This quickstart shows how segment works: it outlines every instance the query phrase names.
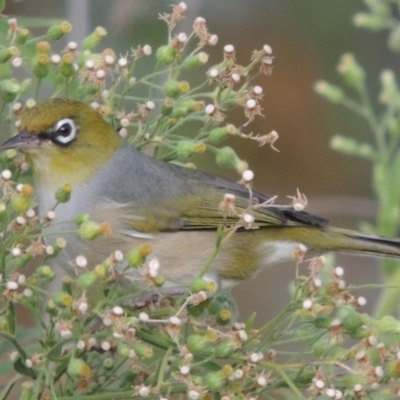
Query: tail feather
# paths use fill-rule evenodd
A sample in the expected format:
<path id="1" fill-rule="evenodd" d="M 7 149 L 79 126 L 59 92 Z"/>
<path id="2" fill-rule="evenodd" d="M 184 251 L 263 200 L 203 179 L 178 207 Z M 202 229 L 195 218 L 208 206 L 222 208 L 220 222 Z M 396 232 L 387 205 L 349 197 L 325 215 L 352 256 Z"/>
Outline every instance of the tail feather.
<path id="1" fill-rule="evenodd" d="M 360 232 L 337 228 L 326 228 L 322 230 L 325 240 L 320 240 L 320 245 L 316 241 L 314 246 L 312 242 L 310 245 L 312 248 L 330 251 L 350 252 L 368 254 L 390 258 L 400 259 L 400 240 L 384 237 L 364 234 Z"/>

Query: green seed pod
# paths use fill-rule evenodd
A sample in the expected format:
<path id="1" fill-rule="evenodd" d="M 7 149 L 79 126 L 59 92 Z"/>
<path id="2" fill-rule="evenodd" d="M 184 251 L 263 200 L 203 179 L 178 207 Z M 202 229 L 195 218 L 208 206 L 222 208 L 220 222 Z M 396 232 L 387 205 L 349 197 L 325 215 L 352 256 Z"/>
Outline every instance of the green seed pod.
<path id="1" fill-rule="evenodd" d="M 198 292 L 207 290 L 208 285 L 208 281 L 203 279 L 204 278 L 196 278 L 190 283 L 190 287 L 189 288 L 191 292 L 198 293 Z"/>
<path id="2" fill-rule="evenodd" d="M 71 196 L 72 189 L 72 185 L 68 184 L 65 184 L 60 188 L 56 190 L 55 195 L 56 200 L 60 203 L 65 203 L 69 201 Z"/>
<path id="3" fill-rule="evenodd" d="M 0 82 L 0 97 L 4 102 L 9 103 L 13 102 L 18 94 L 20 90 L 20 86 L 19 82 L 15 79 L 6 79 Z"/>
<path id="4" fill-rule="evenodd" d="M 46 307 L 46 311 L 49 315 L 54 317 L 58 315 L 59 311 L 54 301 L 52 300 L 51 300 L 47 302 Z"/>
<path id="5" fill-rule="evenodd" d="M 48 74 L 49 73 L 49 69 L 50 59 L 48 55 L 44 53 L 40 53 L 34 58 L 33 65 L 33 72 L 36 77 L 40 79 L 41 79 L 45 78 Z"/>
<path id="6" fill-rule="evenodd" d="M 20 94 L 24 95 L 25 94 L 29 91 L 32 81 L 31 79 L 27 79 L 23 81 L 22 81 L 20 85 Z"/>
<path id="7" fill-rule="evenodd" d="M 315 84 L 314 89 L 317 93 L 324 97 L 328 100 L 334 103 L 339 103 L 343 101 L 345 97 L 344 91 L 339 87 L 331 84 L 328 82 L 321 80 Z"/>
<path id="8" fill-rule="evenodd" d="M 59 70 L 60 70 L 61 75 L 65 77 L 71 77 L 75 72 L 75 68 L 73 64 L 73 57 L 70 53 L 65 53 L 62 57 Z"/>
<path id="9" fill-rule="evenodd" d="M 348 85 L 357 89 L 365 80 L 366 75 L 364 69 L 357 62 L 354 57 L 352 53 L 347 53 L 342 55 L 340 62 L 338 66 L 338 71 L 343 77 L 343 78 Z"/>
<path id="10" fill-rule="evenodd" d="M 87 220 L 82 223 L 79 228 L 79 233 L 81 238 L 88 241 L 92 240 L 99 236 L 101 233 L 100 225 L 93 221 L 89 220 Z"/>
<path id="11" fill-rule="evenodd" d="M 177 119 L 182 118 L 189 114 L 190 110 L 186 107 L 181 106 L 179 107 L 174 107 L 173 111 L 172 109 L 171 117 Z"/>
<path id="12" fill-rule="evenodd" d="M 71 295 L 66 292 L 62 291 L 56 293 L 53 299 L 56 305 L 60 307 L 68 307 L 72 305 L 73 299 Z"/>
<path id="13" fill-rule="evenodd" d="M 236 346 L 236 345 L 233 339 L 227 339 L 215 346 L 215 356 L 218 358 L 225 358 L 229 356 L 235 350 Z"/>
<path id="14" fill-rule="evenodd" d="M 142 342 L 136 342 L 132 344 L 132 346 L 136 354 L 140 357 L 145 358 L 149 358 L 153 357 L 154 353 L 153 348 L 150 346 Z"/>
<path id="15" fill-rule="evenodd" d="M 98 277 L 95 271 L 87 271 L 78 276 L 78 279 L 77 279 L 79 287 L 80 287 L 84 290 L 85 290 L 91 287 L 97 282 L 98 278 Z"/>
<path id="16" fill-rule="evenodd" d="M 0 78 L 3 79 L 8 79 L 12 77 L 12 69 L 10 63 L 0 63 Z"/>
<path id="17" fill-rule="evenodd" d="M 342 325 L 343 329 L 349 332 L 352 332 L 364 325 L 365 323 L 361 315 L 357 313 L 350 313 L 350 314 L 344 317 L 342 321 Z"/>
<path id="18" fill-rule="evenodd" d="M 140 248 L 134 248 L 127 253 L 126 259 L 129 265 L 133 267 L 138 267 L 144 264 L 146 260 L 146 258 L 143 254 Z"/>
<path id="19" fill-rule="evenodd" d="M 36 273 L 40 280 L 46 282 L 50 282 L 55 279 L 56 275 L 52 269 L 48 266 L 40 266 L 36 269 Z"/>
<path id="20" fill-rule="evenodd" d="M 26 381 L 21 384 L 22 390 L 22 391 L 21 395 L 19 399 L 22 400 L 33 400 L 34 398 L 33 390 L 34 386 L 33 382 L 29 381 Z"/>
<path id="21" fill-rule="evenodd" d="M 360 326 L 359 328 L 354 330 L 350 332 L 349 333 L 350 338 L 354 339 L 355 340 L 361 340 L 366 338 L 371 335 L 371 329 L 370 329 L 365 326 Z"/>
<path id="22" fill-rule="evenodd" d="M 25 268 L 32 259 L 33 257 L 33 255 L 27 254 L 22 254 L 22 255 L 15 259 L 15 268 L 19 270 Z"/>
<path id="23" fill-rule="evenodd" d="M 388 374 L 391 378 L 396 378 L 396 379 L 400 377 L 400 361 L 398 360 L 392 360 L 388 362 L 387 365 L 386 369 Z"/>
<path id="24" fill-rule="evenodd" d="M 125 357 L 129 357 L 131 350 L 131 348 L 123 342 L 119 341 L 117 347 L 117 351 L 121 356 Z"/>
<path id="25" fill-rule="evenodd" d="M 187 158 L 191 156 L 192 154 L 197 153 L 201 153 L 205 151 L 206 147 L 203 142 L 201 143 L 189 140 L 182 140 L 180 141 L 179 141 L 176 147 L 177 154 L 179 158 Z"/>
<path id="26" fill-rule="evenodd" d="M 61 24 L 50 26 L 47 32 L 47 36 L 51 39 L 54 40 L 58 40 L 62 38 L 65 34 L 69 33 L 72 29 L 72 25 L 68 22 L 64 20 Z"/>
<path id="27" fill-rule="evenodd" d="M 12 58 L 13 57 L 19 56 L 20 53 L 18 48 L 15 46 L 10 46 L 12 47 L 1 49 L 0 50 L 0 63 L 2 63 L 6 62 Z"/>
<path id="28" fill-rule="evenodd" d="M 169 116 L 171 113 L 173 109 L 174 104 L 174 100 L 171 98 L 166 98 L 162 106 L 161 107 L 161 114 L 164 116 Z"/>
<path id="29" fill-rule="evenodd" d="M 75 377 L 86 377 L 90 376 L 91 372 L 91 370 L 90 366 L 86 364 L 83 360 L 76 358 L 72 358 L 69 363 L 68 365 L 67 372 L 70 376 Z"/>
<path id="30" fill-rule="evenodd" d="M 9 332 L 9 326 L 7 318 L 5 315 L 0 315 L 0 331 L 5 332 Z"/>
<path id="31" fill-rule="evenodd" d="M 163 89 L 165 94 L 169 97 L 174 98 L 181 94 L 185 94 L 186 93 L 190 90 L 190 86 L 188 82 L 186 81 L 178 81 L 170 79 L 164 84 Z"/>
<path id="32" fill-rule="evenodd" d="M 31 197 L 27 197 L 23 195 L 19 193 L 13 197 L 11 201 L 12 206 L 14 210 L 18 213 L 22 213 L 28 210 L 32 205 L 32 199 Z"/>
<path id="33" fill-rule="evenodd" d="M 236 169 L 237 165 L 241 162 L 240 158 L 238 157 L 236 153 L 231 147 L 226 146 L 222 148 L 217 150 L 216 160 L 218 164 L 224 167 L 232 168 Z"/>
<path id="34" fill-rule="evenodd" d="M 203 52 L 199 52 L 198 54 L 187 56 L 183 62 L 183 65 L 186 69 L 191 70 L 199 67 L 207 63 L 208 61 L 209 56 L 207 53 Z"/>
<path id="35" fill-rule="evenodd" d="M 114 364 L 113 359 L 109 357 L 105 359 L 104 359 L 103 363 L 103 367 L 108 370 L 113 368 Z"/>
<path id="36" fill-rule="evenodd" d="M 209 391 L 214 392 L 220 391 L 224 385 L 226 380 L 226 378 L 219 371 L 217 372 L 211 372 L 206 375 L 204 379 L 204 382 L 205 386 Z"/>
<path id="37" fill-rule="evenodd" d="M 321 316 L 317 316 L 313 321 L 314 326 L 319 329 L 329 329 L 331 326 L 331 320 L 328 316 L 324 315 L 319 315 Z"/>
<path id="38" fill-rule="evenodd" d="M 169 65 L 173 63 L 177 58 L 177 54 L 176 50 L 173 46 L 169 45 L 164 45 L 157 49 L 156 53 L 156 57 L 159 63 L 166 65 Z"/>
<path id="39" fill-rule="evenodd" d="M 209 138 L 212 143 L 218 143 L 223 141 L 228 137 L 231 135 L 235 135 L 238 131 L 236 127 L 232 124 L 227 124 L 227 125 L 223 127 L 215 128 L 209 132 Z"/>
<path id="40" fill-rule="evenodd" d="M 231 322 L 232 318 L 232 312 L 228 309 L 222 309 L 216 316 L 216 321 L 218 324 L 223 326 L 228 324 Z"/>
<path id="41" fill-rule="evenodd" d="M 85 50 L 92 50 L 100 43 L 101 39 L 107 35 L 107 31 L 102 27 L 98 26 L 93 32 L 82 41 L 82 48 Z"/>
<path id="42" fill-rule="evenodd" d="M 69 276 L 64 276 L 62 279 L 62 291 L 63 291 L 71 295 L 72 295 L 74 282 L 73 278 Z"/>
<path id="43" fill-rule="evenodd" d="M 197 334 L 192 334 L 188 336 L 187 340 L 186 345 L 189 351 L 195 355 L 202 355 L 204 356 L 213 354 L 214 349 L 210 346 L 210 342 L 208 339 L 201 335 Z"/>
<path id="44" fill-rule="evenodd" d="M 201 316 L 207 307 L 209 303 L 208 299 L 200 304 L 196 305 L 189 305 L 187 306 L 187 310 L 190 316 L 197 317 Z"/>
<path id="45" fill-rule="evenodd" d="M 24 28 L 23 28 L 19 30 L 16 37 L 16 44 L 19 45 L 24 45 L 28 39 L 30 35 L 30 31 L 28 29 Z"/>
<path id="46" fill-rule="evenodd" d="M 90 219 L 90 215 L 88 214 L 77 214 L 79 215 L 75 216 L 73 222 L 74 220 L 75 224 L 80 225 L 86 221 L 89 221 Z"/>

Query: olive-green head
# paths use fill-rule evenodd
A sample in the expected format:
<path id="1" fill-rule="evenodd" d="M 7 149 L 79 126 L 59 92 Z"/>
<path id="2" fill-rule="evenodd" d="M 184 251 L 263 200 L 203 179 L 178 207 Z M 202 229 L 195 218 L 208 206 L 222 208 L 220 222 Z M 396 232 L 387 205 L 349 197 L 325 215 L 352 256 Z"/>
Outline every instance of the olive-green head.
<path id="1" fill-rule="evenodd" d="M 51 99 L 26 110 L 22 116 L 18 134 L 2 144 L 1 149 L 8 149 L 12 148 L 19 149 L 26 153 L 29 162 L 33 167 L 35 178 L 43 185 L 58 187 L 64 183 L 79 184 L 86 181 L 111 158 L 115 151 L 121 144 L 121 139 L 110 125 L 90 106 L 79 101 L 68 99 Z"/>

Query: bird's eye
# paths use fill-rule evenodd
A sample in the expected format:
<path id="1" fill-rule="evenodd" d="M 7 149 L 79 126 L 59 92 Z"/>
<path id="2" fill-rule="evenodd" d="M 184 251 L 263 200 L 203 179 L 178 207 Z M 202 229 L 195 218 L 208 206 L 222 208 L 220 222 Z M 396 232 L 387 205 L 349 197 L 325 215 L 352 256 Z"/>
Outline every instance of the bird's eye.
<path id="1" fill-rule="evenodd" d="M 77 130 L 76 126 L 73 120 L 69 118 L 65 118 L 58 121 L 53 130 L 52 140 L 56 143 L 62 145 L 67 145 L 74 140 L 76 136 Z"/>

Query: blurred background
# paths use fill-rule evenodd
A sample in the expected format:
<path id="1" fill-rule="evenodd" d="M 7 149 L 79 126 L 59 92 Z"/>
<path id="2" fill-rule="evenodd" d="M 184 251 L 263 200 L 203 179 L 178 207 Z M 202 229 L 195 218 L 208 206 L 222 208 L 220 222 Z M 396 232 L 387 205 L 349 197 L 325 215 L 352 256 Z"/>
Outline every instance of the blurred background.
<path id="1" fill-rule="evenodd" d="M 366 125 L 345 109 L 330 104 L 314 92 L 313 86 L 317 80 L 324 79 L 337 84 L 342 83 L 336 73 L 336 66 L 341 55 L 352 51 L 368 73 L 368 82 L 372 97 L 376 98 L 379 85 L 379 74 L 382 69 L 394 67 L 398 61 L 387 49 L 385 32 L 377 34 L 354 28 L 352 18 L 355 12 L 365 10 L 362 1 L 340 2 L 333 0 L 302 2 L 295 0 L 231 0 L 227 1 L 201 0 L 187 0 L 186 19 L 180 22 L 176 31 L 190 33 L 193 21 L 198 15 L 205 18 L 210 32 L 220 36 L 217 46 L 205 49 L 211 54 L 209 65 L 218 62 L 224 44 L 235 45 L 238 63 L 247 65 L 252 51 L 268 43 L 273 49 L 275 57 L 273 75 L 256 81 L 264 87 L 263 110 L 264 118 L 258 118 L 247 128 L 247 132 L 265 134 L 274 129 L 281 135 L 276 145 L 280 152 L 275 152 L 267 146 L 259 148 L 255 142 L 233 140 L 227 144 L 233 146 L 241 158 L 246 159 L 255 173 L 255 187 L 271 195 L 277 194 L 283 203 L 286 195 L 294 195 L 297 187 L 308 196 L 309 202 L 308 211 L 326 217 L 335 225 L 356 229 L 361 220 L 374 221 L 375 205 L 371 189 L 370 166 L 366 161 L 345 156 L 330 149 L 329 140 L 335 134 L 340 133 L 369 142 L 372 138 Z M 60 45 L 61 50 L 69 40 L 80 41 L 100 24 L 109 32 L 100 49 L 111 47 L 118 53 L 124 54 L 137 45 L 151 44 L 154 52 L 157 47 L 166 43 L 166 25 L 157 18 L 160 13 L 170 12 L 170 1 L 162 0 L 74 0 L 41 0 L 40 2 L 24 1 L 8 1 L 5 14 L 10 16 L 53 17 L 69 20 L 73 26 L 73 31 Z M 240 284 L 233 290 L 243 319 L 253 311 L 258 311 L 258 322 L 266 321 L 285 305 L 289 295 L 289 284 L 295 276 L 294 264 L 276 266 L 260 273 L 256 278 Z M 377 282 L 379 278 L 378 262 L 374 259 L 337 255 L 337 264 L 345 267 L 347 283 L 355 284 Z M 234 172 L 216 167 L 211 157 L 203 160 L 202 168 L 238 180 Z M 372 304 L 374 292 L 360 292 Z M 243 115 L 232 117 L 231 122 L 241 124 L 244 120 Z"/>

